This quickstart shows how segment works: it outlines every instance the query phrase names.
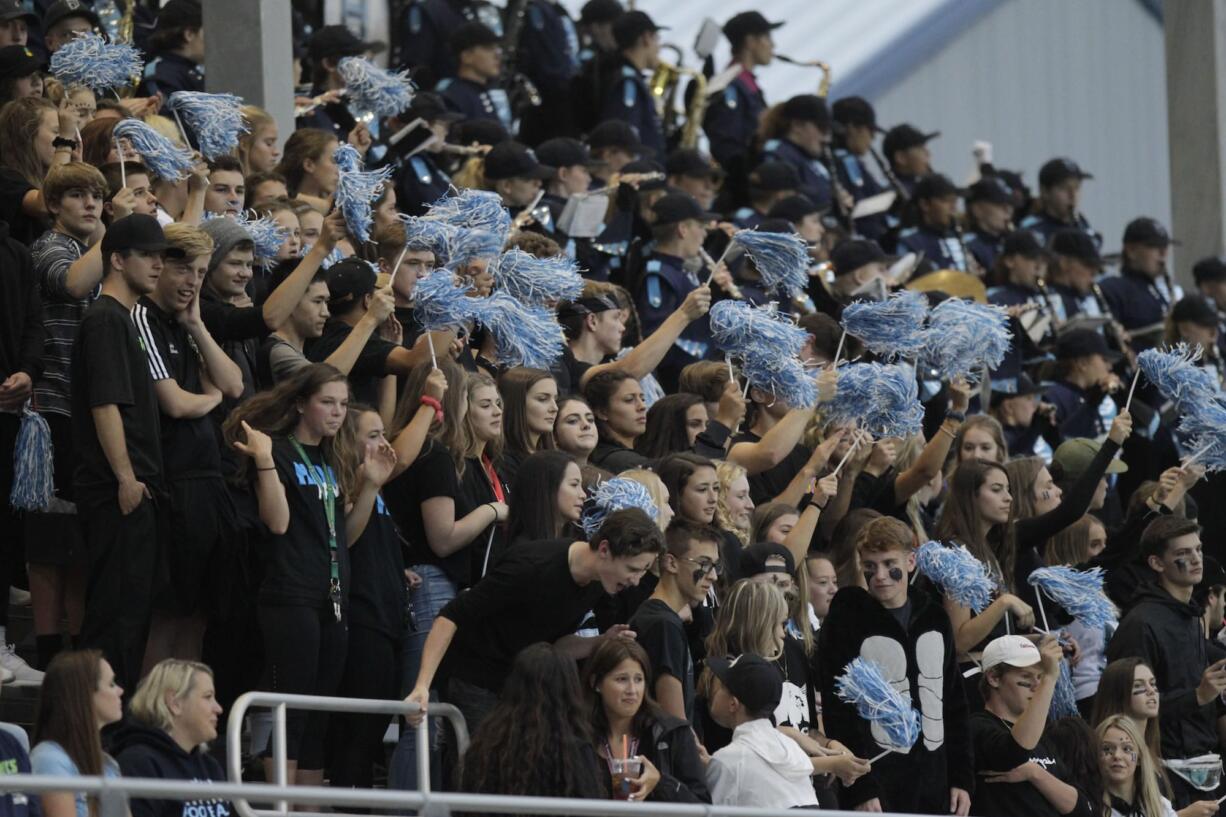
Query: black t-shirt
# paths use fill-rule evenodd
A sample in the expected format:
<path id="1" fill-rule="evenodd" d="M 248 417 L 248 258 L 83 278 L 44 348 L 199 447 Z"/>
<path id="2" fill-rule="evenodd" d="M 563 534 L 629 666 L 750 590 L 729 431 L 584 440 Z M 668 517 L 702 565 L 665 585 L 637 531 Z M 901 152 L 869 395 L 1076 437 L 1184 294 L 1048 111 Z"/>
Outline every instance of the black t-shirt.
<path id="1" fill-rule="evenodd" d="M 464 547 L 445 557 L 439 557 L 428 544 L 422 514 L 422 502 L 437 497 L 450 497 L 456 500 L 456 519 L 461 518 L 459 499 L 459 483 L 451 455 L 447 448 L 435 440 L 429 439 L 420 455 L 402 474 L 385 486 L 383 494 L 393 518 L 407 545 L 406 564 L 410 566 L 422 564 L 440 566 L 458 586 L 467 586 L 469 578 L 469 557 Z"/>
<path id="2" fill-rule="evenodd" d="M 85 311 L 74 343 L 71 369 L 73 427 L 77 461 L 74 477 L 77 489 L 113 489 L 117 481 L 100 443 L 91 409 L 107 405 L 116 405 L 120 413 L 127 451 L 134 473 L 138 481 L 159 483 L 162 475 L 162 456 L 159 409 L 146 355 L 128 308 L 109 295 L 102 295 Z"/>
<path id="3" fill-rule="evenodd" d="M 553 373 L 557 382 L 560 395 L 577 394 L 581 393 L 581 377 L 594 365 L 576 359 L 568 344 L 563 347 L 562 355 L 553 368 Z"/>
<path id="4" fill-rule="evenodd" d="M 194 394 L 202 394 L 201 367 L 196 344 L 186 329 L 174 316 L 167 314 L 149 298 L 141 298 L 131 314 L 148 359 L 149 371 L 153 381 L 174 380 L 181 389 Z M 219 475 L 221 466 L 220 447 L 214 424 L 207 415 L 197 418 L 174 418 L 163 414 L 161 418 L 162 440 L 165 473 L 168 480 Z"/>
<path id="5" fill-rule="evenodd" d="M 775 712 L 776 725 L 791 726 L 804 733 L 816 730 L 816 692 L 817 678 L 811 674 L 810 657 L 805 653 L 802 640 L 786 634 L 782 655 L 774 662 L 784 679 L 783 690 L 780 703 Z"/>
<path id="6" fill-rule="evenodd" d="M 1017 744 L 1011 733 L 1011 726 L 996 715 L 985 710 L 971 716 L 969 720 L 977 782 L 972 801 L 971 814 L 981 817 L 1059 817 L 1059 812 L 1034 785 L 1028 782 L 1014 783 L 989 782 L 980 774 L 989 771 L 1006 772 L 1028 762 L 1039 764 L 1048 772 L 1067 783 L 1071 783 L 1068 771 L 1045 734 L 1034 749 L 1028 751 Z"/>
<path id="7" fill-rule="evenodd" d="M 786 489 L 791 481 L 807 462 L 812 452 L 798 443 L 792 450 L 779 464 L 766 471 L 748 477 L 751 497 L 755 504 L 759 505 L 772 500 Z M 732 443 L 749 442 L 761 442 L 761 437 L 750 431 L 745 431 L 735 437 Z"/>
<path id="8" fill-rule="evenodd" d="M 399 639 L 403 632 L 407 607 L 403 556 L 393 520 L 381 496 L 377 496 L 368 525 L 349 551 L 351 564 L 350 625 L 368 628 L 394 639 Z"/>
<path id="9" fill-rule="evenodd" d="M 596 602 L 606 595 L 599 580 L 582 586 L 576 583 L 569 569 L 570 538 L 516 544 L 482 580 L 443 607 L 441 615 L 454 622 L 458 628 L 444 661 L 444 674 L 495 692 L 502 688 L 514 657 L 525 647 L 541 641 L 552 642 L 575 631 Z"/>
<path id="10" fill-rule="evenodd" d="M 396 307 L 393 314 L 401 325 L 403 331 L 402 338 L 402 344 L 405 348 L 412 349 L 418 338 L 425 332 L 424 328 L 418 319 L 412 307 Z"/>
<path id="11" fill-rule="evenodd" d="M 668 674 L 681 682 L 686 718 L 692 721 L 694 704 L 694 676 L 693 663 L 684 624 L 678 614 L 669 607 L 663 600 L 651 598 L 639 606 L 629 623 L 630 629 L 635 632 L 637 642 L 644 648 L 650 660 L 652 677 L 650 681 L 650 689 L 654 692 L 657 679 Z"/>
<path id="12" fill-rule="evenodd" d="M 260 343 L 270 332 L 265 322 L 262 309 L 256 306 L 240 307 L 218 299 L 206 290 L 201 293 L 200 305 L 202 321 L 209 333 L 240 369 L 244 386 L 243 393 L 238 400 L 224 399 L 214 414 L 219 426 L 235 405 L 255 394 L 256 386 L 257 351 Z"/>
<path id="13" fill-rule="evenodd" d="M 388 374 L 387 361 L 396 345 L 380 337 L 371 336 L 363 347 L 348 376 L 354 401 L 377 407 L 379 395 L 378 391 L 381 379 Z M 338 349 L 353 331 L 353 327 L 338 319 L 327 322 L 322 336 L 308 343 L 306 349 L 307 357 L 314 362 L 321 362 Z"/>
<path id="14" fill-rule="evenodd" d="M 270 534 L 260 548 L 264 567 L 264 577 L 259 597 L 261 603 L 280 606 L 306 606 L 323 610 L 329 603 L 331 556 L 325 502 L 319 480 L 323 478 L 338 491 L 336 471 L 326 463 L 318 446 L 301 445 L 313 468 L 307 469 L 288 437 L 273 437 L 273 456 L 278 478 L 284 486 L 289 512 L 289 526 L 283 535 Z M 335 497 L 336 557 L 338 561 L 342 595 L 347 598 L 350 589 L 349 558 L 345 534 L 344 495 Z"/>
<path id="15" fill-rule="evenodd" d="M 43 220 L 28 216 L 22 206 L 22 200 L 27 193 L 35 188 L 15 170 L 8 168 L 0 168 L 0 220 L 9 223 L 10 237 L 29 247 L 49 226 Z"/>
<path id="16" fill-rule="evenodd" d="M 456 519 L 462 518 L 481 505 L 498 500 L 493 486 L 481 460 L 469 456 L 463 475 L 459 479 L 456 500 Z M 473 540 L 470 546 L 466 548 L 470 555 L 470 577 L 464 584 L 469 585 L 477 582 L 506 549 L 506 525 L 490 523 Z M 496 469 L 503 496 L 510 502 L 510 490 Z M 487 509 L 486 513 L 493 519 L 493 513 Z M 490 555 L 487 562 L 487 544 Z"/>

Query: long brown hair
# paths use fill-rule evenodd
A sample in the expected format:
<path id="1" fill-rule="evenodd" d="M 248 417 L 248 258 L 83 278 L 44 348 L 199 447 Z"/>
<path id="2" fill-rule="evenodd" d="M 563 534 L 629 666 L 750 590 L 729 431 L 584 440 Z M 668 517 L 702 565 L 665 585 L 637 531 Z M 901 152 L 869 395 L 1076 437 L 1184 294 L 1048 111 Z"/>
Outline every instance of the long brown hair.
<path id="1" fill-rule="evenodd" d="M 41 127 L 43 115 L 48 111 L 55 113 L 56 109 L 53 103 L 41 97 L 28 97 L 10 101 L 0 108 L 0 166 L 13 170 L 34 188 L 41 191 L 44 178 L 49 168 L 43 166 L 34 146 L 35 138 Z"/>
<path id="2" fill-rule="evenodd" d="M 361 416 L 366 413 L 378 413 L 375 409 L 363 403 L 350 403 L 343 424 L 333 439 L 332 445 L 338 482 L 344 497 L 354 498 L 361 487 L 358 480 L 359 470 L 365 455 L 365 440 L 360 437 L 359 424 Z"/>
<path id="3" fill-rule="evenodd" d="M 1044 564 L 1051 566 L 1067 565 L 1074 566 L 1083 564 L 1089 561 L 1089 539 L 1091 527 L 1095 524 L 1101 524 L 1093 517 L 1087 514 L 1066 528 L 1056 534 L 1046 542 L 1043 552 Z"/>
<path id="4" fill-rule="evenodd" d="M 467 375 L 466 398 L 469 402 L 463 425 L 464 437 L 464 453 L 466 457 L 473 457 L 480 442 L 472 425 L 472 399 L 479 388 L 493 388 L 497 397 L 502 398 L 497 382 L 487 372 L 479 371 Z M 483 452 L 491 461 L 497 461 L 502 453 L 504 442 L 507 412 L 505 399 L 503 399 L 503 433 L 493 440 L 484 441 Z"/>
<path id="5" fill-rule="evenodd" d="M 503 373 L 498 380 L 498 387 L 504 401 L 503 434 L 506 451 L 525 457 L 536 451 L 555 449 L 554 434 L 550 431 L 539 435 L 534 443 L 532 439 L 533 434 L 527 423 L 527 400 L 529 391 L 538 383 L 547 379 L 554 379 L 552 374 L 542 369 L 523 367 L 514 367 Z"/>
<path id="6" fill-rule="evenodd" d="M 300 420 L 300 414 L 295 410 L 300 402 L 307 401 L 329 383 L 347 381 L 346 376 L 328 363 L 316 363 L 302 367 L 272 389 L 258 393 L 236 407 L 223 424 L 223 438 L 227 446 L 232 447 L 235 442 L 247 438 L 241 424 L 245 421 L 253 428 L 271 436 L 286 436 L 292 432 Z M 335 467 L 334 440 L 325 437 L 320 444 L 321 453 L 326 461 Z M 250 475 L 251 462 L 248 457 L 238 473 L 245 481 Z"/>
<path id="7" fill-rule="evenodd" d="M 462 410 L 467 407 L 467 373 L 450 358 L 444 356 L 437 359 L 437 368 L 442 371 L 447 383 L 447 389 L 442 399 L 443 420 L 432 424 L 430 433 L 431 439 L 447 449 L 452 459 L 457 475 L 463 475 L 467 446 L 463 422 L 459 420 Z M 410 371 L 394 416 L 389 436 L 395 438 L 409 423 L 420 407 L 426 380 L 432 370 L 432 365 L 423 361 Z"/>
<path id="8" fill-rule="evenodd" d="M 276 169 L 287 180 L 287 189 L 291 198 L 297 195 L 305 175 L 304 163 L 308 160 L 318 160 L 337 139 L 333 134 L 318 128 L 301 128 L 293 132 L 285 143 L 281 160 Z"/>
<path id="9" fill-rule="evenodd" d="M 100 168 L 110 163 L 108 159 L 111 151 L 115 148 L 115 144 L 113 132 L 115 127 L 123 118 L 106 117 L 101 119 L 95 119 L 85 125 L 81 130 L 82 161 Z"/>
<path id="10" fill-rule="evenodd" d="M 970 416 L 961 426 L 952 441 L 955 463 L 961 461 L 961 453 L 963 442 L 967 433 L 973 430 L 984 430 L 991 436 L 997 447 L 997 463 L 1005 463 L 1008 457 L 1008 447 L 1001 424 L 995 417 L 984 414 Z"/>
<path id="11" fill-rule="evenodd" d="M 986 538 L 981 538 L 982 519 L 978 504 L 978 493 L 987 480 L 989 473 L 994 470 L 1001 472 L 1008 482 L 1008 473 L 1003 465 L 983 460 L 969 460 L 958 465 L 951 478 L 945 504 L 936 527 L 937 538 L 963 544 L 978 559 L 1001 578 L 1005 592 L 1012 592 L 1014 560 L 1016 547 L 1015 538 L 1006 530 L 997 531 L 1003 526 L 993 526 Z M 995 549 L 991 540 L 996 540 L 999 544 Z"/>
<path id="12" fill-rule="evenodd" d="M 73 762 L 80 776 L 100 776 L 103 771 L 103 753 L 93 701 L 101 680 L 101 663 L 103 656 L 100 650 L 64 651 L 56 655 L 48 667 L 40 689 L 32 737 L 35 744 L 45 741 L 53 741 L 59 745 Z"/>
<path id="13" fill-rule="evenodd" d="M 242 165 L 244 177 L 250 176 L 253 172 L 249 165 L 250 151 L 261 131 L 270 126 L 276 126 L 276 121 L 274 117 L 262 108 L 254 105 L 243 105 L 240 109 L 241 117 L 248 130 L 239 132 L 238 138 L 237 157 Z"/>
<path id="14" fill-rule="evenodd" d="M 1094 700 L 1091 724 L 1097 726 L 1113 715 L 1124 714 L 1130 717 L 1136 668 L 1144 665 L 1152 671 L 1152 667 L 1142 658 L 1134 656 L 1117 659 L 1108 664 L 1100 677 Z M 1144 731 L 1144 741 L 1152 756 L 1158 761 L 1159 772 L 1166 783 L 1165 767 L 1161 763 L 1160 715 L 1147 719 Z"/>
<path id="15" fill-rule="evenodd" d="M 1037 515 L 1035 504 L 1034 489 L 1039 473 L 1046 467 L 1046 463 L 1040 457 L 1027 457 L 1009 461 L 1003 467 L 1008 477 L 1012 496 L 1011 519 L 1027 519 Z"/>
<path id="16" fill-rule="evenodd" d="M 645 680 L 645 685 L 642 703 L 631 722 L 631 731 L 636 737 L 648 735 L 652 723 L 661 717 L 662 711 L 651 695 L 651 666 L 649 657 L 644 649 L 635 641 L 621 638 L 604 638 L 588 658 L 582 678 L 582 685 L 590 702 L 591 724 L 597 740 L 607 736 L 609 731 L 608 719 L 601 696 L 597 688 L 601 681 L 618 667 L 625 659 L 637 662 L 642 670 Z"/>

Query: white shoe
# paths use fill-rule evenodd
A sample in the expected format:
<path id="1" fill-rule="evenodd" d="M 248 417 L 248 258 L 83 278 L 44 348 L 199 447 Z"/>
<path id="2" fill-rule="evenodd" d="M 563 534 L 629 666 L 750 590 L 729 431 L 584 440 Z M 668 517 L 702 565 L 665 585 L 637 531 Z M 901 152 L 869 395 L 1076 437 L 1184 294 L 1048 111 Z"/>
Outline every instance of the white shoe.
<path id="1" fill-rule="evenodd" d="M 9 604 L 16 606 L 29 606 L 31 603 L 31 596 L 30 592 L 14 586 L 10 586 L 9 595 Z"/>
<path id="2" fill-rule="evenodd" d="M 42 684 L 44 673 L 30 667 L 14 650 L 13 644 L 0 645 L 0 667 L 12 678 L 3 682 L 19 686 L 35 686 Z"/>
<path id="3" fill-rule="evenodd" d="M 12 672 L 0 665 L 0 684 L 7 684 L 13 681 L 15 676 Z"/>

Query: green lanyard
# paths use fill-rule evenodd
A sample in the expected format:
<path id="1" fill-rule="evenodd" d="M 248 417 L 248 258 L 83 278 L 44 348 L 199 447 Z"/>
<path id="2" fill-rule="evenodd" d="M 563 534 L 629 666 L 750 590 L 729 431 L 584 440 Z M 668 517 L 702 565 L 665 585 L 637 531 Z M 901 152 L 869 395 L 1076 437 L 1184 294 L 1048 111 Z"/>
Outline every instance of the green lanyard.
<path id="1" fill-rule="evenodd" d="M 317 466 L 311 461 L 298 441 L 290 434 L 289 440 L 306 469 L 312 484 L 316 486 L 323 506 L 328 527 L 330 566 L 329 598 L 332 603 L 336 621 L 341 621 L 341 600 L 338 549 L 335 520 L 336 514 L 336 502 L 339 491 L 338 486 L 329 479 L 327 466 Z"/>

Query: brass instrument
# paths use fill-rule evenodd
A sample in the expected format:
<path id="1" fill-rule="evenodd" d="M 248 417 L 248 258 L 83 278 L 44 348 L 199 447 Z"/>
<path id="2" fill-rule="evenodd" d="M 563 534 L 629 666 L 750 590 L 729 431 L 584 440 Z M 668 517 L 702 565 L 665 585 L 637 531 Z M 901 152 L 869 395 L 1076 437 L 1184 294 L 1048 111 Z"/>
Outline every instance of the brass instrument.
<path id="1" fill-rule="evenodd" d="M 137 0 L 126 0 L 126 7 L 119 23 L 117 40 L 122 43 L 132 44 L 134 40 L 134 19 Z"/>
<path id="2" fill-rule="evenodd" d="M 467 156 L 483 156 L 491 150 L 491 146 L 474 144 L 472 145 L 462 145 L 445 142 L 439 146 L 439 152 L 449 154 Z"/>
<path id="3" fill-rule="evenodd" d="M 816 95 L 822 99 L 826 99 L 829 93 L 832 77 L 831 68 L 828 63 L 819 60 L 805 61 L 800 60 L 781 54 L 775 54 L 775 58 L 784 63 L 804 67 L 814 67 L 818 68 L 822 71 L 823 75 L 817 90 Z"/>
<path id="4" fill-rule="evenodd" d="M 707 79 L 700 71 L 660 60 L 650 80 L 649 86 L 659 115 L 664 125 L 666 139 L 679 131 L 676 121 L 676 98 L 683 77 L 690 77 L 693 86 L 691 98 L 684 121 L 680 127 L 679 147 L 694 148 L 698 141 L 698 133 L 707 105 Z"/>
<path id="5" fill-rule="evenodd" d="M 1092 294 L 1104 317 L 1108 319 L 1107 325 L 1131 369 L 1136 367 L 1136 354 L 1130 344 L 1126 330 L 1113 313 L 1107 300 L 1098 283 L 1094 282 L 1091 286 Z"/>

